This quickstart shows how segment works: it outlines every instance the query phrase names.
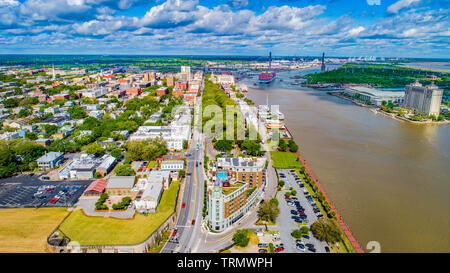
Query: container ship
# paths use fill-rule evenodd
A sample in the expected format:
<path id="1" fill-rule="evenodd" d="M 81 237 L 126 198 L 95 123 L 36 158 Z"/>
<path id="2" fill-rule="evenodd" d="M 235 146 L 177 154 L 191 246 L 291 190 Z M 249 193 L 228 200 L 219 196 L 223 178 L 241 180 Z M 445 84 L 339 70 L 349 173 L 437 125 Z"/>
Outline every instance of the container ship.
<path id="1" fill-rule="evenodd" d="M 260 84 L 268 84 L 272 82 L 275 78 L 276 77 L 276 73 L 272 71 L 269 70 L 271 70 L 271 66 L 272 56 L 270 51 L 269 56 L 269 67 L 268 65 L 269 71 L 264 72 L 260 74 L 259 75 L 258 79 Z"/>
<path id="2" fill-rule="evenodd" d="M 271 83 L 275 78 L 276 77 L 276 73 L 272 72 L 264 72 L 260 74 L 258 78 L 259 82 L 259 83 L 266 84 Z"/>

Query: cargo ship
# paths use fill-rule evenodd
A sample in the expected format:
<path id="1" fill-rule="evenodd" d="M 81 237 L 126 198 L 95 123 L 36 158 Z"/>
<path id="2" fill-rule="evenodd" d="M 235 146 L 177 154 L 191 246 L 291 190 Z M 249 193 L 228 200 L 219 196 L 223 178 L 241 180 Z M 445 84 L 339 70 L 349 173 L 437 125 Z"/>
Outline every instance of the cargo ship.
<path id="1" fill-rule="evenodd" d="M 271 83 L 275 78 L 276 77 L 276 73 L 272 72 L 264 72 L 260 74 L 258 78 L 259 82 L 259 83 L 266 84 Z"/>
<path id="2" fill-rule="evenodd" d="M 272 71 L 269 70 L 271 70 L 271 66 L 272 56 L 270 51 L 269 56 L 269 63 L 268 67 L 269 71 L 263 72 L 260 74 L 259 75 L 258 80 L 260 84 L 268 84 L 275 80 L 276 74 L 276 73 Z"/>

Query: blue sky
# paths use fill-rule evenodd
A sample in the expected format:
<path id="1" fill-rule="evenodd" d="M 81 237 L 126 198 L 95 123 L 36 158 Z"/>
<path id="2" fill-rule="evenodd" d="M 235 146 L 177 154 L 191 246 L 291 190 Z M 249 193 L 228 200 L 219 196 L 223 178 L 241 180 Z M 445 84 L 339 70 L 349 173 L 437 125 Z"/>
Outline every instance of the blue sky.
<path id="1" fill-rule="evenodd" d="M 450 0 L 237 0 L 116 0 L 0 0 L 0 53 L 53 54 L 137 54 L 266 55 L 269 50 L 275 55 L 318 55 L 324 51 L 330 56 L 342 56 L 357 57 L 361 56 L 443 58 L 450 58 Z"/>

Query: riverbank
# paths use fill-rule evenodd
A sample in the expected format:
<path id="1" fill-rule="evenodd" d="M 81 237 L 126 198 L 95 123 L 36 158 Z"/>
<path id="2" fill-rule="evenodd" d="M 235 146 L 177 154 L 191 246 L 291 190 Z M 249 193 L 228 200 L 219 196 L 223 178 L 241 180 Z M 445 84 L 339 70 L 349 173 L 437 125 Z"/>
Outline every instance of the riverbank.
<path id="1" fill-rule="evenodd" d="M 316 177 L 312 171 L 299 151 L 297 151 L 292 155 L 296 155 L 296 159 L 300 159 L 308 173 L 312 179 L 331 207 L 331 209 L 335 214 L 336 219 L 343 233 L 346 238 L 342 238 L 343 243 L 345 244 L 345 241 L 350 242 L 351 245 L 356 253 L 364 253 L 364 251 L 361 247 L 359 243 L 353 235 L 349 228 L 345 223 L 342 217 L 338 212 L 336 208 L 331 200 L 326 193 Z M 270 159 L 272 160 L 272 164 L 274 164 L 274 159 L 271 159 L 275 152 L 270 150 Z M 288 131 L 288 127 L 286 123 L 285 124 L 286 131 Z M 297 168 L 294 166 L 290 166 L 289 164 L 288 168 Z M 294 139 L 291 133 L 289 133 L 291 139 Z M 258 107 L 258 106 L 255 102 L 255 106 Z M 285 165 L 280 167 L 286 167 Z M 350 249 L 349 252 L 353 252 Z M 296 167 L 300 167 L 300 165 Z M 261 122 L 261 120 L 258 121 Z"/>
<path id="2" fill-rule="evenodd" d="M 386 116 L 397 120 L 402 121 L 408 122 L 416 124 L 446 124 L 450 123 L 450 120 L 435 121 L 431 120 L 420 121 L 416 121 L 406 118 L 399 116 L 398 115 L 393 113 L 389 113 L 383 110 L 377 106 L 369 105 L 367 105 L 355 99 L 349 98 L 340 94 L 340 92 L 327 92 L 328 95 L 334 96 L 345 100 L 350 101 L 359 106 L 368 108 Z"/>

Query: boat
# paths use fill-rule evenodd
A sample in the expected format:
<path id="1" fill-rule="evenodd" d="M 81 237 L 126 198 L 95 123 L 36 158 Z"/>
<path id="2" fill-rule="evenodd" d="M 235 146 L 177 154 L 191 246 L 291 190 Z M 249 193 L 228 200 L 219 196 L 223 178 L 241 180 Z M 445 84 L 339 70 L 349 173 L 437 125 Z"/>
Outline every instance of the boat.
<path id="1" fill-rule="evenodd" d="M 272 56 L 270 51 L 269 56 L 269 62 L 268 67 L 269 71 L 261 72 L 263 73 L 259 74 L 258 80 L 260 84 L 268 84 L 275 80 L 276 74 L 275 72 L 271 71 L 271 66 Z"/>
<path id="2" fill-rule="evenodd" d="M 266 84 L 270 83 L 275 79 L 276 75 L 276 73 L 269 71 L 271 72 L 264 72 L 259 75 L 258 79 L 260 84 Z"/>

